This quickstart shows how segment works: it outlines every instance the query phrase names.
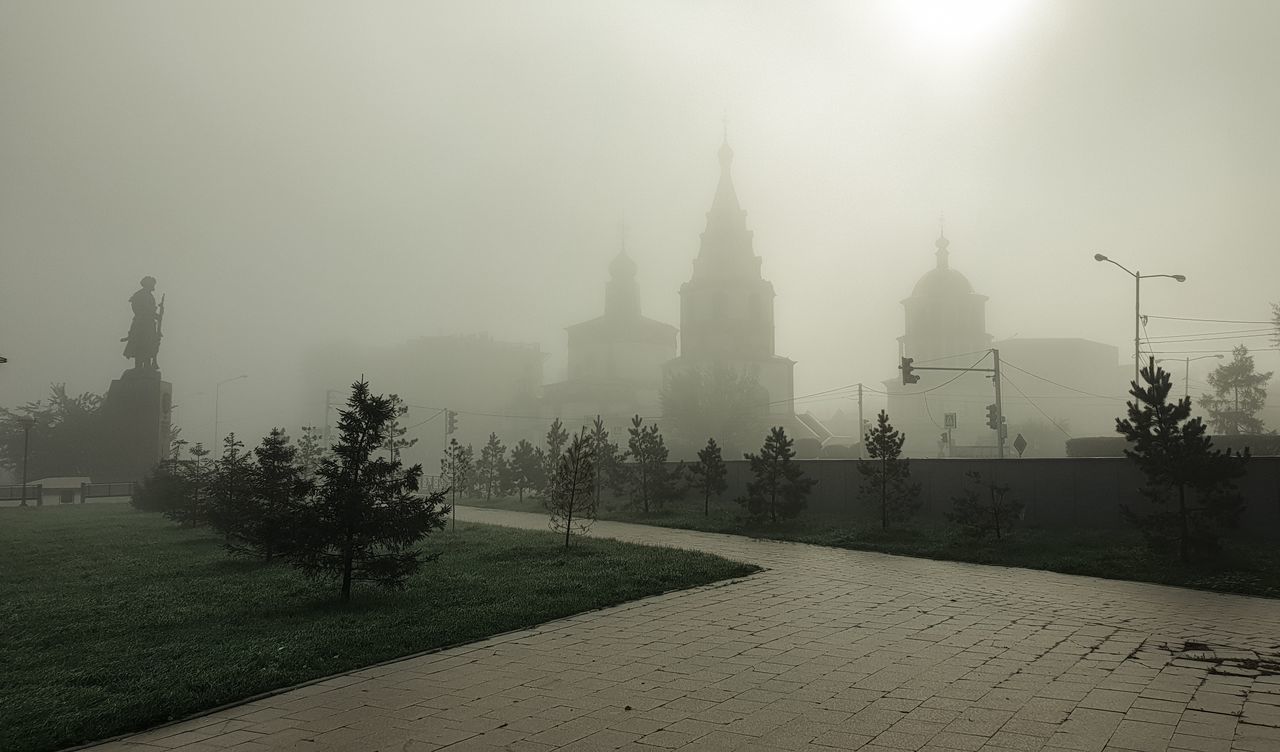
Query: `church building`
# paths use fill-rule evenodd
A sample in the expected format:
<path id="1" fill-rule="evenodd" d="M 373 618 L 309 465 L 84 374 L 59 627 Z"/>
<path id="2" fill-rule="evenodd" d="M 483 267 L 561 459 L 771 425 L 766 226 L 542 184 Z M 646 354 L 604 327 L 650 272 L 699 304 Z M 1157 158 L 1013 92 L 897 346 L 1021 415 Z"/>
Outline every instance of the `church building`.
<path id="1" fill-rule="evenodd" d="M 676 327 L 642 316 L 636 277 L 637 268 L 624 246 L 609 265 L 610 278 L 605 287 L 605 310 L 603 315 L 568 327 L 568 368 L 566 381 L 543 387 L 543 400 L 549 414 L 561 417 L 570 428 L 589 424 L 600 414 L 613 431 L 623 433 L 632 415 L 653 416 L 659 413 L 664 364 L 676 355 Z"/>
<path id="2" fill-rule="evenodd" d="M 1120 400 L 1107 397 L 1124 393 L 1116 347 L 1077 338 L 1014 338 L 997 341 L 987 332 L 986 311 L 987 297 L 976 293 L 968 279 L 950 265 L 949 240 L 941 234 L 935 242 L 935 266 L 920 278 L 909 297 L 902 301 L 905 314 L 905 334 L 898 338 L 900 356 L 914 359 L 913 366 L 992 369 L 994 360 L 987 351 L 998 348 L 1002 362 L 1003 412 L 1009 430 L 1005 456 L 1017 456 L 1011 446 L 1018 433 L 1026 434 L 1027 456 L 1064 456 L 1067 437 L 1110 434 Z M 905 454 L 920 457 L 980 457 L 997 455 L 995 432 L 987 423 L 987 406 L 996 401 L 990 372 L 916 371 L 921 381 L 903 386 L 900 376 L 884 381 L 891 423 L 906 434 Z"/>
<path id="3" fill-rule="evenodd" d="M 720 175 L 718 185 L 706 221 L 691 278 L 681 288 L 681 355 L 666 365 L 667 378 L 694 368 L 706 373 L 713 367 L 727 367 L 753 375 L 767 395 L 767 425 L 783 425 L 793 438 L 817 439 L 817 435 L 794 415 L 793 360 L 775 354 L 774 286 L 761 275 L 762 258 L 754 252 L 752 231 L 747 228 L 746 212 L 741 208 L 731 175 L 733 152 L 726 140 L 719 149 Z M 768 426 L 762 424 L 761 439 Z"/>

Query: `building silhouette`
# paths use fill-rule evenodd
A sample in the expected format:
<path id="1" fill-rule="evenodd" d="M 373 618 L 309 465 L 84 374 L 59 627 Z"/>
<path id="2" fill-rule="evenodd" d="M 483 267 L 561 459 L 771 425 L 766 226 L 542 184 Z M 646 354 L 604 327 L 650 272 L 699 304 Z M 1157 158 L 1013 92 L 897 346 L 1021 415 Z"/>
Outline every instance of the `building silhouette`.
<path id="1" fill-rule="evenodd" d="M 601 415 L 612 432 L 623 432 L 633 415 L 654 416 L 660 411 L 660 396 L 664 364 L 675 357 L 677 330 L 674 326 L 642 316 L 636 275 L 637 265 L 628 254 L 624 245 L 609 266 L 610 278 L 605 287 L 605 311 L 601 316 L 568 327 L 568 368 L 566 381 L 547 385 L 543 389 L 544 406 L 550 415 L 560 417 L 570 427 L 589 425 L 596 415 Z"/>
<path id="2" fill-rule="evenodd" d="M 708 374 L 714 368 L 727 368 L 753 377 L 762 389 L 763 411 L 758 428 L 762 439 L 769 425 L 782 425 L 793 438 L 821 441 L 821 436 L 796 417 L 794 409 L 794 361 L 775 353 L 774 287 L 762 274 L 762 258 L 755 253 L 752 231 L 747 227 L 746 212 L 741 207 L 731 174 L 734 153 L 726 138 L 718 151 L 720 174 L 689 281 L 681 286 L 680 355 L 665 365 L 667 380 L 692 369 Z"/>
<path id="3" fill-rule="evenodd" d="M 991 348 L 999 349 L 1002 357 L 1003 412 L 1009 429 L 1005 456 L 1017 456 L 1010 446 L 1017 434 L 1022 432 L 1029 443 L 1028 456 L 1064 456 L 1067 436 L 1109 435 L 1114 429 L 1114 417 L 1122 413 L 1126 367 L 1120 365 L 1118 347 L 1077 338 L 1016 338 L 997 341 L 986 331 L 986 296 L 977 293 L 966 276 L 950 265 L 950 242 L 941 232 L 935 243 L 935 265 L 918 280 L 909 297 L 901 301 L 905 316 L 905 332 L 898 340 L 900 357 L 912 358 L 915 366 L 955 368 L 992 368 Z M 887 395 L 887 410 L 894 425 L 908 435 L 904 451 L 911 456 L 996 456 L 996 432 L 987 425 L 987 406 L 995 402 L 991 374 L 983 372 L 919 371 L 920 382 L 903 386 L 900 374 L 883 382 Z M 949 442 L 942 442 L 950 414 L 955 416 Z"/>

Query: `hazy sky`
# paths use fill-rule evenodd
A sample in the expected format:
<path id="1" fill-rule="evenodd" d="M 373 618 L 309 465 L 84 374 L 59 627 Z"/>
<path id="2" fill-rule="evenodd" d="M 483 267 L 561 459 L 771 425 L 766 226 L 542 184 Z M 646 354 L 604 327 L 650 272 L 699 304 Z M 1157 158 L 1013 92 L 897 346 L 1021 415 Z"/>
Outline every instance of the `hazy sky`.
<path id="1" fill-rule="evenodd" d="M 987 327 L 995 337 L 1081 336 L 1129 348 L 1132 280 L 1090 257 L 1098 250 L 1142 271 L 1186 274 L 1186 285 L 1158 279 L 1144 286 L 1147 314 L 1259 320 L 1280 297 L 1277 207 L 1280 172 L 1279 2 L 992 0 L 955 12 L 953 2 L 363 2 L 7 2 L 0 4 L 0 354 L 0 405 L 42 397 L 52 380 L 99 393 L 128 366 L 118 341 L 129 328 L 128 298 L 146 273 L 169 298 L 160 363 L 193 439 L 210 431 L 214 382 L 244 372 L 251 378 L 223 389 L 222 419 L 242 434 L 319 418 L 294 409 L 322 398 L 296 394 L 301 351 L 340 338 L 395 343 L 420 335 L 486 331 L 500 339 L 540 342 L 549 353 L 546 381 L 562 378 L 566 326 L 601 313 L 606 269 L 625 221 L 647 315 L 678 325 L 678 287 L 688 278 L 718 174 L 716 155 L 726 111 L 736 184 L 768 279 L 775 284 L 778 353 L 796 359 L 796 394 L 894 377 L 903 298 L 929 266 L 942 212 L 953 261 L 990 300 Z M 1151 323 L 1151 335 L 1206 330 L 1163 320 Z M 1275 369 L 1280 361 L 1269 351 L 1258 364 Z"/>

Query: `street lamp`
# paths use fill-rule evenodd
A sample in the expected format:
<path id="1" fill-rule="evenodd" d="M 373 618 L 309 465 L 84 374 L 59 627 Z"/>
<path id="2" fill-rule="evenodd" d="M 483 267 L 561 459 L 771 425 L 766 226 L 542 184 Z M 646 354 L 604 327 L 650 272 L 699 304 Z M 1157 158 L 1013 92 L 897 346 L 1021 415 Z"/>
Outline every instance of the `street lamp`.
<path id="1" fill-rule="evenodd" d="M 217 383 L 215 390 L 215 422 L 214 441 L 210 451 L 215 453 L 215 457 L 217 450 L 217 443 L 219 440 L 219 419 L 220 397 L 220 391 L 223 385 L 242 379 L 247 378 L 247 374 L 242 374 L 235 377 L 226 379 Z"/>
<path id="2" fill-rule="evenodd" d="M 1144 275 L 1137 271 L 1131 271 L 1119 263 L 1099 253 L 1094 255 L 1094 260 L 1101 262 L 1108 262 L 1118 267 L 1134 278 L 1135 282 L 1135 323 L 1134 346 L 1134 383 L 1137 384 L 1139 380 L 1140 356 L 1140 323 L 1141 319 L 1140 308 L 1140 283 L 1142 279 L 1165 277 L 1173 279 L 1180 283 L 1186 281 L 1185 275 L 1154 274 Z"/>
<path id="3" fill-rule="evenodd" d="M 1221 360 L 1225 357 L 1221 353 L 1214 355 L 1204 355 L 1193 358 L 1189 357 L 1183 358 L 1184 362 L 1184 397 L 1189 397 L 1189 362 L 1211 358 Z M 1165 362 L 1178 359 L 1160 359 L 1156 362 Z"/>
<path id="4" fill-rule="evenodd" d="M 24 431 L 24 445 L 22 475 L 22 492 L 20 506 L 27 507 L 27 485 L 28 479 L 27 472 L 27 468 L 29 452 L 29 436 L 31 428 L 35 425 L 36 421 L 33 417 L 28 416 L 17 418 Z"/>

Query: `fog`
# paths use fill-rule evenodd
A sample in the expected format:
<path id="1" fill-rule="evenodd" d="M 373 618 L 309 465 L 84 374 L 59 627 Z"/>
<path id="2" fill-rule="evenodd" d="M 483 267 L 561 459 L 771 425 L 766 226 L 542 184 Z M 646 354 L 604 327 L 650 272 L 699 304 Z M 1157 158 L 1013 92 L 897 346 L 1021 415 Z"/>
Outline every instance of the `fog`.
<path id="1" fill-rule="evenodd" d="M 1082 337 L 1118 347 L 1118 367 L 1132 354 L 1133 288 L 1130 278 L 1091 257 L 1099 251 L 1142 273 L 1186 274 L 1186 284 L 1154 279 L 1143 286 L 1143 313 L 1177 317 L 1261 321 L 1280 297 L 1275 200 L 1280 171 L 1279 5 L 1271 2 L 990 2 L 949 23 L 944 4 L 676 2 L 618 3 L 6 2 L 0 10 L 0 349 L 0 406 L 44 397 L 51 381 L 100 394 L 128 366 L 118 342 L 130 325 L 129 296 L 146 274 L 168 298 L 159 362 L 187 438 L 211 440 L 216 383 L 246 373 L 220 389 L 219 424 L 254 440 L 272 427 L 322 422 L 324 397 L 304 372 L 317 354 L 344 343 L 392 347 L 423 336 L 487 333 L 498 341 L 537 343 L 546 354 L 543 383 L 566 378 L 566 327 L 601 315 L 609 269 L 624 231 L 646 316 L 680 327 L 679 287 L 689 279 L 720 171 L 716 153 L 727 133 L 735 188 L 775 298 L 776 353 L 795 360 L 795 395 L 896 379 L 904 299 L 933 264 L 941 216 L 951 261 L 988 300 L 985 321 L 993 338 Z M 796 405 L 820 416 L 851 405 L 847 393 Z M 1151 338 L 1207 329 L 1162 318 L 1148 323 Z M 1260 370 L 1280 368 L 1276 351 L 1261 350 Z M 1088 374 L 1057 373 L 1069 385 Z"/>

